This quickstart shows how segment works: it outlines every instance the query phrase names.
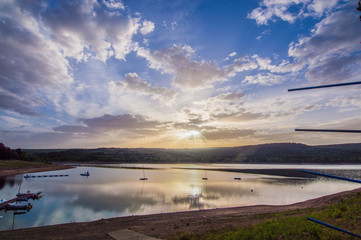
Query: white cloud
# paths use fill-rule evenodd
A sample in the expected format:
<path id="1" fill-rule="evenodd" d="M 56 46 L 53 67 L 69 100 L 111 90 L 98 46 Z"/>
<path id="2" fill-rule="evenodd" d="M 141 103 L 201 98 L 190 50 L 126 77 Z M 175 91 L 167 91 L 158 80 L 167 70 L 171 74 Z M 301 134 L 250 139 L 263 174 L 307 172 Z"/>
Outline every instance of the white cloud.
<path id="1" fill-rule="evenodd" d="M 0 93 L 2 100 L 0 104 L 0 108 L 31 116 L 41 116 L 37 109 L 43 106 L 50 105 L 55 111 L 67 113 L 74 116 L 81 113 L 90 112 L 100 108 L 106 101 L 99 102 L 104 96 L 98 96 L 96 84 L 91 84 L 92 90 L 87 86 L 87 79 L 81 79 L 80 86 L 78 81 L 74 81 L 74 73 L 79 73 L 70 62 L 74 60 L 87 62 L 91 58 L 105 62 L 111 57 L 124 60 L 126 55 L 136 47 L 137 43 L 132 40 L 133 36 L 138 32 L 140 26 L 139 19 L 128 16 L 124 11 L 124 6 L 121 1 L 112 0 L 97 1 L 93 0 L 83 1 L 58 1 L 56 8 L 38 1 L 13 1 L 0 2 L 0 13 L 1 17 L 0 28 L 0 49 L 2 57 L 0 61 Z M 149 32 L 152 28 L 152 21 L 143 21 L 144 32 Z"/>
<path id="2" fill-rule="evenodd" d="M 213 62 L 208 62 L 204 60 L 198 61 L 191 60 L 194 56 L 194 51 L 191 47 L 175 45 L 168 49 L 164 49 L 152 52 L 148 49 L 142 48 L 141 47 L 137 49 L 137 55 L 143 57 L 147 60 L 150 67 L 164 73 L 173 75 L 173 84 L 179 88 L 188 89 L 194 89 L 209 88 L 215 83 L 228 81 L 230 77 L 234 77 L 238 73 L 258 69 L 268 71 L 272 73 L 294 73 L 303 68 L 303 64 L 291 63 L 287 61 L 283 61 L 278 65 L 273 65 L 271 58 L 262 58 L 257 55 L 241 57 L 236 59 L 231 63 L 222 67 L 220 67 Z M 246 83 L 269 85 L 283 83 L 286 79 L 282 76 L 268 73 L 267 75 L 260 74 L 246 78 Z"/>
<path id="3" fill-rule="evenodd" d="M 279 19 L 290 23 L 294 23 L 297 19 L 304 18 L 310 16 L 315 17 L 319 17 L 323 15 L 328 12 L 338 4 L 338 0 L 325 1 L 315 0 L 262 0 L 259 7 L 255 9 L 246 16 L 250 19 L 254 19 L 259 25 L 267 25 L 271 21 L 276 21 Z M 292 12 L 291 8 L 297 9 L 296 14 L 294 10 Z"/>
<path id="4" fill-rule="evenodd" d="M 339 1 L 340 0 L 329 0 L 325 1 L 313 0 L 313 1 L 309 6 L 308 4 L 308 8 L 310 12 L 313 12 L 317 15 L 315 16 L 319 16 L 323 15 L 323 13 L 328 11 L 332 9 Z"/>
<path id="5" fill-rule="evenodd" d="M 270 73 L 265 74 L 259 73 L 259 74 L 245 77 L 244 82 L 251 84 L 256 84 L 261 85 L 270 86 L 283 83 L 284 82 L 287 80 L 284 76 L 272 74 Z"/>
<path id="6" fill-rule="evenodd" d="M 293 13 L 288 12 L 289 7 L 302 3 L 302 0 L 284 1 L 286 0 L 263 0 L 260 4 L 261 6 L 255 9 L 247 16 L 249 19 L 253 19 L 256 20 L 257 24 L 262 25 L 267 25 L 269 21 L 275 21 L 276 18 L 280 18 L 281 20 L 286 21 L 292 23 L 297 19 L 297 15 L 291 14 Z"/>
<path id="7" fill-rule="evenodd" d="M 181 88 L 201 88 L 210 87 L 213 82 L 222 82 L 227 80 L 226 72 L 219 68 L 215 63 L 203 61 L 199 62 L 191 60 L 194 50 L 188 46 L 179 46 L 175 45 L 168 49 L 164 49 L 151 53 L 148 49 L 140 48 L 137 51 L 138 56 L 144 57 L 148 62 L 150 67 L 154 69 L 159 70 L 164 73 L 175 75 L 173 79 L 173 84 Z"/>
<path id="8" fill-rule="evenodd" d="M 233 52 L 229 54 L 229 57 L 233 57 L 237 55 L 237 53 L 235 52 Z"/>
<path id="9" fill-rule="evenodd" d="M 123 1 L 117 0 L 103 0 L 103 3 L 109 8 L 116 8 L 124 10 L 125 8 L 123 3 L 121 2 Z"/>
<path id="10" fill-rule="evenodd" d="M 140 78 L 138 76 L 136 73 L 128 73 L 125 78 L 124 81 L 118 82 L 111 82 L 110 84 L 111 86 L 115 86 L 120 92 L 125 91 L 132 92 L 143 95 L 149 95 L 153 98 L 151 99 L 156 99 L 160 100 L 163 104 L 169 105 L 172 104 L 177 94 L 178 93 L 174 90 L 169 89 L 164 87 L 153 86 L 150 84 L 144 81 Z"/>
<path id="11" fill-rule="evenodd" d="M 41 90 L 56 89 L 62 91 L 68 88 L 73 81 L 70 71 L 68 62 L 54 45 L 47 37 L 43 35 L 41 26 L 33 15 L 21 6 L 15 5 L 15 2 L 4 2 L 0 4 L 0 14 L 2 19 L 0 22 L 0 50 L 1 54 L 0 63 L 0 94 L 2 98 L 0 108 L 14 111 L 25 115 L 36 116 L 42 115 L 32 108 L 38 106 L 43 106 L 47 100 L 45 100 Z"/>
<path id="12" fill-rule="evenodd" d="M 153 22 L 145 20 L 144 22 L 143 20 L 142 26 L 140 30 L 141 34 L 145 35 L 149 34 L 149 33 L 154 31 L 155 26 Z"/>
<path id="13" fill-rule="evenodd" d="M 118 11 L 109 11 L 103 8 L 95 1 L 61 1 L 56 8 L 47 7 L 42 10 L 41 15 L 42 22 L 52 40 L 56 43 L 58 48 L 62 51 L 65 56 L 74 58 L 80 61 L 85 61 L 91 56 L 104 62 L 108 59 L 113 56 L 118 59 L 124 60 L 126 55 L 135 47 L 131 37 L 137 33 L 139 26 L 139 19 L 129 17 Z M 108 1 L 106 6 L 113 8 L 117 6 L 122 2 Z"/>
<path id="14" fill-rule="evenodd" d="M 354 5 L 348 4 L 335 13 L 331 14 L 318 23 L 312 31 L 311 36 L 300 38 L 297 43 L 291 43 L 289 50 L 289 56 L 295 58 L 298 62 L 308 66 L 308 71 L 307 76 L 310 81 L 324 82 L 341 81 L 346 81 L 354 78 L 361 73 L 356 66 L 361 63 L 361 56 L 359 52 L 361 35 L 361 26 L 358 18 L 358 14 L 354 11 Z"/>
<path id="15" fill-rule="evenodd" d="M 258 40 L 259 40 L 266 35 L 268 35 L 272 32 L 270 30 L 267 30 L 263 31 L 260 35 L 255 38 Z"/>

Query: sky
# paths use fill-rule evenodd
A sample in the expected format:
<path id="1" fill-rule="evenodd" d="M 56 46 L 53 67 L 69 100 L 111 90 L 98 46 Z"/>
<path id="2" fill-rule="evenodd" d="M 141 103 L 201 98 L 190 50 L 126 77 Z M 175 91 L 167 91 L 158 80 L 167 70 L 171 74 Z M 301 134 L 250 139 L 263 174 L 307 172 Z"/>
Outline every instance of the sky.
<path id="1" fill-rule="evenodd" d="M 296 128 L 361 129 L 361 85 L 294 92 L 286 91 L 291 88 L 357 81 L 361 81 L 361 24 L 356 1 L 320 0 L 188 0 L 66 0 L 62 1 L 0 0 L 0 142 L 12 148 L 85 148 L 108 147 L 139 148 L 185 148 L 226 147 L 281 142 L 292 142 L 317 145 L 360 142 L 360 134 L 294 132 Z"/>

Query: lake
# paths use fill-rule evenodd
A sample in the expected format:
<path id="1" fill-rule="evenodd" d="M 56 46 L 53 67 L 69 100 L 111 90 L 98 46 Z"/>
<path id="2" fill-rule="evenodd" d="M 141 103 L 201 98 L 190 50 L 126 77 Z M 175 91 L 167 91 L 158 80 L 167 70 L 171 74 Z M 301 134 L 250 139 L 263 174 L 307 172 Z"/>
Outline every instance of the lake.
<path id="1" fill-rule="evenodd" d="M 202 169 L 291 169 L 298 172 L 298 169 L 311 169 L 353 178 L 361 179 L 360 173 L 361 165 L 279 165 L 229 164 L 109 164 L 100 166 L 82 166 L 67 170 L 28 174 L 33 175 L 68 174 L 68 177 L 38 178 L 23 179 L 23 175 L 10 176 L 5 178 L 0 178 L 0 199 L 14 199 L 20 185 L 22 193 L 28 190 L 32 192 L 42 191 L 46 196 L 37 200 L 28 200 L 33 204 L 33 208 L 25 214 L 14 214 L 14 211 L 0 211 L 0 230 L 14 229 L 73 222 L 91 221 L 106 218 L 135 215 L 230 207 L 256 205 L 261 204 L 280 205 L 289 204 L 360 187 L 360 184 L 316 176 L 297 177 L 217 171 Z M 87 171 L 91 172 L 89 177 L 79 175 Z M 144 176 L 149 179 L 145 181 L 138 180 Z M 239 176 L 242 180 L 233 180 Z M 209 180 L 201 180 L 205 177 Z"/>

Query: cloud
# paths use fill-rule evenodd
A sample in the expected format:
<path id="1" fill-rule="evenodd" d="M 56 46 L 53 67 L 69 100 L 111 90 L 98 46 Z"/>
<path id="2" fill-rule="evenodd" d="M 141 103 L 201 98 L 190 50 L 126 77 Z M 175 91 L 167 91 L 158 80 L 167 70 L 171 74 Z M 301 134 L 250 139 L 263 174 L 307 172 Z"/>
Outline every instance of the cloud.
<path id="1" fill-rule="evenodd" d="M 141 34 L 146 35 L 153 31 L 154 31 L 155 26 L 153 22 L 145 20 L 142 25 L 141 29 L 140 30 Z"/>
<path id="2" fill-rule="evenodd" d="M 260 25 L 267 25 L 269 21 L 275 21 L 275 18 L 279 18 L 284 21 L 286 21 L 292 23 L 296 20 L 297 16 L 289 12 L 288 11 L 289 8 L 294 5 L 298 5 L 302 0 L 289 1 L 279 0 L 263 0 L 260 4 L 261 6 L 255 9 L 249 14 L 248 14 L 247 18 L 256 20 L 257 24 Z"/>
<path id="3" fill-rule="evenodd" d="M 229 92 L 221 94 L 215 97 L 215 99 L 220 100 L 233 101 L 235 101 L 233 100 L 238 101 L 245 96 L 245 92 L 244 94 L 242 91 L 238 91 L 234 92 Z"/>
<path id="4" fill-rule="evenodd" d="M 216 129 L 212 130 L 202 131 L 202 135 L 204 136 L 206 140 L 220 140 L 231 139 L 235 139 L 243 137 L 253 136 L 256 132 L 255 130 L 249 129 Z"/>
<path id="5" fill-rule="evenodd" d="M 117 0 L 103 0 L 102 2 L 109 8 L 116 8 L 124 10 L 125 8 L 122 2 L 123 1 Z"/>
<path id="6" fill-rule="evenodd" d="M 295 58 L 297 62 L 301 63 L 308 66 L 307 78 L 311 81 L 323 82 L 342 81 L 346 81 L 361 74 L 354 66 L 360 65 L 361 55 L 359 51 L 361 35 L 361 27 L 358 16 L 357 11 L 354 11 L 354 4 L 348 4 L 343 6 L 340 10 L 331 14 L 318 23 L 312 31 L 311 36 L 300 38 L 298 42 L 291 43 L 288 52 L 289 56 Z M 352 71 L 349 69 L 355 69 Z"/>
<path id="7" fill-rule="evenodd" d="M 149 67 L 174 76 L 172 82 L 177 87 L 187 89 L 194 89 L 209 88 L 215 83 L 228 81 L 230 77 L 234 77 L 238 73 L 257 69 L 267 71 L 271 73 L 260 73 L 256 75 L 246 77 L 244 83 L 259 84 L 269 86 L 282 83 L 287 80 L 283 75 L 277 75 L 272 73 L 296 73 L 302 69 L 304 65 L 297 62 L 291 63 L 286 60 L 282 61 L 279 65 L 273 65 L 270 58 L 262 58 L 257 55 L 240 57 L 236 59 L 231 63 L 222 67 L 217 66 L 215 63 L 202 60 L 200 61 L 195 61 L 191 59 L 194 57 L 194 50 L 188 46 L 182 46 L 174 45 L 168 49 L 164 49 L 152 52 L 148 49 L 142 48 L 137 48 L 137 55 L 143 57 L 148 61 Z M 232 52 L 230 55 L 235 56 Z"/>
<path id="8" fill-rule="evenodd" d="M 340 0 L 329 0 L 327 1 L 314 1 L 310 4 L 309 4 L 307 8 L 311 13 L 314 12 L 314 15 L 318 17 L 322 16 L 324 12 L 326 12 L 332 9 L 339 1 Z"/>
<path id="9" fill-rule="evenodd" d="M 234 92 L 229 92 L 223 93 L 205 100 L 194 102 L 194 106 L 190 107 L 186 107 L 182 109 L 185 121 L 183 123 L 182 127 L 187 126 L 187 130 L 191 128 L 196 129 L 194 125 L 201 126 L 196 128 L 201 130 L 206 124 L 210 124 L 214 123 L 223 125 L 227 125 L 231 122 L 235 122 L 239 123 L 256 120 L 265 119 L 271 116 L 264 112 L 258 112 L 253 109 L 247 110 L 244 106 L 244 98 L 245 94 L 241 91 L 236 91 Z"/>
<path id="10" fill-rule="evenodd" d="M 269 73 L 265 74 L 260 73 L 255 75 L 250 76 L 246 76 L 244 80 L 243 80 L 245 83 L 262 85 L 266 86 L 270 86 L 280 84 L 286 81 L 287 80 L 284 76 L 280 75 L 277 75 Z"/>
<path id="11" fill-rule="evenodd" d="M 38 1 L 24 1 L 10 0 L 0 2 L 0 13 L 1 17 L 0 26 L 0 49 L 1 53 L 0 64 L 0 90 L 2 98 L 7 97 L 6 101 L 2 102 L 0 108 L 17 112 L 24 115 L 33 116 L 41 116 L 33 108 L 41 106 L 50 106 L 58 112 L 65 112 L 71 115 L 75 115 L 85 111 L 90 106 L 99 108 L 99 102 L 95 103 L 93 97 L 100 99 L 96 92 L 85 90 L 87 94 L 79 94 L 78 84 L 87 86 L 86 78 L 83 82 L 74 81 L 74 75 L 79 77 L 79 72 L 74 60 L 86 62 L 90 59 L 100 60 L 104 62 L 113 57 L 120 60 L 125 60 L 126 55 L 132 51 L 138 44 L 131 39 L 140 31 L 140 18 L 135 18 L 128 15 L 122 2 L 115 0 L 59 1 L 51 3 Z M 143 33 L 148 32 L 152 29 L 152 22 L 145 20 L 143 24 Z"/>
<path id="12" fill-rule="evenodd" d="M 247 15 L 247 18 L 255 20 L 258 25 L 267 25 L 271 21 L 275 22 L 278 19 L 288 22 L 292 24 L 298 19 L 301 19 L 307 17 L 320 17 L 329 11 L 337 5 L 338 0 L 323 1 L 301 0 L 263 0 L 260 2 L 260 6 Z"/>
<path id="13" fill-rule="evenodd" d="M 255 38 L 258 40 L 259 40 L 265 36 L 268 35 L 270 35 L 271 31 L 269 29 L 264 31 L 260 34 L 260 35 Z"/>
<path id="14" fill-rule="evenodd" d="M 104 1 L 105 5 L 108 9 L 104 7 L 96 1 L 59 1 L 56 8 L 49 6 L 42 10 L 41 15 L 42 22 L 52 40 L 63 53 L 67 57 L 75 58 L 79 61 L 85 61 L 91 56 L 104 62 L 108 59 L 113 56 L 118 59 L 125 60 L 125 56 L 134 48 L 134 44 L 132 38 L 137 32 L 139 28 L 139 19 L 129 17 L 119 10 L 123 9 L 121 2 L 113 1 Z"/>
<path id="15" fill-rule="evenodd" d="M 235 52 L 233 52 L 229 54 L 229 57 L 233 57 L 236 56 L 237 53 Z"/>
<path id="16" fill-rule="evenodd" d="M 119 130 L 132 131 L 140 131 L 150 129 L 154 129 L 160 126 L 162 124 L 157 121 L 153 121 L 149 120 L 143 116 L 139 115 L 134 116 L 129 114 L 117 115 L 112 115 L 106 114 L 100 117 L 85 119 L 79 119 L 77 120 L 85 125 L 64 125 L 57 127 L 53 128 L 54 131 L 63 132 L 70 132 L 74 133 L 81 132 L 94 132 L 115 131 Z"/>
<path id="17" fill-rule="evenodd" d="M 128 73 L 125 78 L 124 81 L 118 82 L 111 82 L 110 85 L 112 86 L 116 86 L 116 87 L 120 92 L 125 91 L 132 92 L 143 95 L 150 95 L 152 99 L 156 99 L 160 100 L 163 104 L 170 105 L 174 100 L 177 94 L 178 93 L 174 90 L 169 89 L 164 87 L 153 86 L 150 84 L 144 81 L 140 78 L 138 76 L 136 73 Z"/>
<path id="18" fill-rule="evenodd" d="M 182 89 L 199 89 L 212 87 L 214 83 L 228 81 L 230 77 L 234 76 L 239 72 L 255 69 L 259 66 L 257 64 L 252 58 L 244 57 L 236 59 L 230 64 L 220 68 L 216 63 L 204 60 L 198 61 L 193 60 L 195 51 L 189 46 L 185 45 L 183 46 L 173 45 L 172 47 L 152 52 L 150 50 L 141 47 L 137 49 L 138 56 L 143 57 L 148 61 L 149 67 L 165 73 L 173 75 L 174 77 L 172 81 L 173 85 Z"/>
<path id="19" fill-rule="evenodd" d="M 61 54 L 55 46 L 42 34 L 42 30 L 37 20 L 28 10 L 16 5 L 17 2 L 5 1 L 0 4 L 0 13 L 1 17 L 0 26 L 0 50 L 1 54 L 0 63 L 0 90 L 2 99 L 0 107 L 5 109 L 14 111 L 29 116 L 38 116 L 42 115 L 31 108 L 36 106 L 43 105 L 46 100 L 42 92 L 55 87 L 61 91 L 67 88 L 73 81 L 72 77 L 69 71 L 69 66 L 68 62 Z"/>
<path id="20" fill-rule="evenodd" d="M 191 60 L 191 57 L 194 52 L 194 50 L 188 46 L 179 46 L 175 45 L 168 49 L 163 49 L 152 53 L 148 50 L 140 47 L 137 52 L 138 56 L 144 57 L 148 62 L 151 68 L 162 71 L 161 72 L 176 75 L 173 79 L 173 84 L 181 88 L 201 88 L 210 87 L 213 82 L 223 82 L 227 80 L 226 73 L 221 69 L 217 67 L 215 63 L 203 61 L 202 62 L 198 62 Z"/>
<path id="21" fill-rule="evenodd" d="M 0 108 L 13 111 L 21 114 L 36 117 L 42 116 L 43 115 L 30 107 L 28 106 L 33 104 L 32 103 L 28 101 L 20 99 L 17 97 L 6 94 L 4 94 L 0 92 Z"/>
<path id="22" fill-rule="evenodd" d="M 89 132 L 90 129 L 86 126 L 76 125 L 62 125 L 64 126 L 54 127 L 53 129 L 54 131 L 66 133 L 76 133 Z"/>
<path id="23" fill-rule="evenodd" d="M 340 112 L 347 111 L 359 111 L 359 108 L 361 108 L 361 97 L 358 93 L 354 94 L 352 94 L 349 92 L 350 93 L 346 96 L 337 96 L 333 98 L 330 99 L 328 103 L 324 104 L 327 106 L 330 106 L 335 107 L 341 109 L 339 110 Z M 355 91 L 357 92 L 360 90 L 359 89 Z"/>

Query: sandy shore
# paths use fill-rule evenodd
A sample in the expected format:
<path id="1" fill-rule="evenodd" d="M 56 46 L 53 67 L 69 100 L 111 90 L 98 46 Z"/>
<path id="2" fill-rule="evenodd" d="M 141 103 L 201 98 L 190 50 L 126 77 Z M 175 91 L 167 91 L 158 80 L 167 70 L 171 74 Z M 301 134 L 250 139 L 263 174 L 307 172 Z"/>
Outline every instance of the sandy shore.
<path id="1" fill-rule="evenodd" d="M 196 211 L 135 216 L 106 219 L 91 222 L 73 223 L 31 228 L 19 230 L 7 231 L 0 231 L 0 239 L 78 239 L 96 240 L 105 239 L 113 239 L 106 234 L 109 232 L 121 229 L 128 229 L 154 237 L 165 239 L 178 239 L 185 234 L 196 234 L 201 236 L 216 230 L 231 230 L 237 227 L 250 225 L 259 223 L 272 218 L 274 213 L 285 212 L 289 212 L 289 215 L 298 215 L 302 214 L 306 215 L 310 212 L 338 202 L 341 199 L 346 199 L 355 195 L 356 193 L 361 192 L 361 188 L 353 190 L 322 197 L 294 204 L 281 206 L 268 206 L 264 205 Z"/>
<path id="2" fill-rule="evenodd" d="M 51 171 L 69 169 L 74 167 L 70 166 L 61 165 L 53 164 L 48 164 L 50 165 L 40 166 L 31 166 L 22 168 L 12 169 L 0 170 L 0 177 L 3 177 L 13 175 L 29 173 L 40 172 Z"/>

